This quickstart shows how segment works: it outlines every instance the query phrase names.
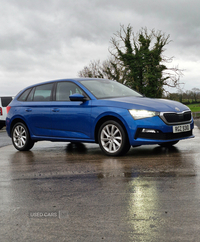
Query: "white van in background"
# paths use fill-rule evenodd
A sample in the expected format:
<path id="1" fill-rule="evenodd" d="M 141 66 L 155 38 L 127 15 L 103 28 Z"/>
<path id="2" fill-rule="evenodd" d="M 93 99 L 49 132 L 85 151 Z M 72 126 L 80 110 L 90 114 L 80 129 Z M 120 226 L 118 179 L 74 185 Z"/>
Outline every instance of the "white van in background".
<path id="1" fill-rule="evenodd" d="M 5 125 L 6 116 L 7 116 L 6 108 L 11 101 L 12 101 L 13 97 L 11 96 L 0 96 L 0 129 L 2 129 Z"/>

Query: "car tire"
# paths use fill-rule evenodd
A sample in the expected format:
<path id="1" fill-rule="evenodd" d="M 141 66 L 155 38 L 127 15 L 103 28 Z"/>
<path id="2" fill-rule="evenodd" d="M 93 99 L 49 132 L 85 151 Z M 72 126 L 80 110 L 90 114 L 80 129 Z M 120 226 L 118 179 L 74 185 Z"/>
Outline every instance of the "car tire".
<path id="1" fill-rule="evenodd" d="M 20 151 L 26 151 L 30 150 L 33 146 L 34 145 L 34 141 L 31 140 L 29 132 L 27 126 L 20 122 L 16 124 L 15 124 L 12 130 L 11 137 L 12 137 L 12 141 L 15 148 Z"/>
<path id="2" fill-rule="evenodd" d="M 0 130 L 6 125 L 0 124 Z"/>
<path id="3" fill-rule="evenodd" d="M 123 127 L 117 122 L 113 120 L 109 120 L 109 121 L 104 122 L 101 126 L 98 133 L 98 137 L 99 145 L 101 149 L 106 155 L 111 156 L 117 156 L 126 154 L 129 150 L 130 149 L 130 145 L 128 137 Z"/>
<path id="4" fill-rule="evenodd" d="M 179 142 L 180 141 L 173 141 L 171 142 L 167 142 L 159 144 L 161 147 L 171 147 Z"/>

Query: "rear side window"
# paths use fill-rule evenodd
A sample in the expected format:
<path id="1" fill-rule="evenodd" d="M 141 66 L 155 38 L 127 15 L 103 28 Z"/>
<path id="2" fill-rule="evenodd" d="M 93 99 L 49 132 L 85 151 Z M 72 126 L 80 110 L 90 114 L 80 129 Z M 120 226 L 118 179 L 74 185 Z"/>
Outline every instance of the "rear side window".
<path id="1" fill-rule="evenodd" d="M 12 101 L 12 97 L 1 97 L 2 108 L 3 107 L 7 107 L 10 102 Z"/>
<path id="2" fill-rule="evenodd" d="M 18 99 L 20 101 L 50 101 L 51 99 L 53 84 L 53 83 L 49 84 L 46 84 L 37 86 L 33 88 L 30 88 L 26 90 L 22 93 Z"/>
<path id="3" fill-rule="evenodd" d="M 26 90 L 20 95 L 20 98 L 19 96 L 18 101 L 26 101 L 27 96 L 29 93 L 31 89 L 30 88 Z"/>
<path id="4" fill-rule="evenodd" d="M 27 101 L 32 101 L 33 99 L 34 94 L 35 90 L 35 88 L 33 88 L 29 94 L 27 98 Z"/>

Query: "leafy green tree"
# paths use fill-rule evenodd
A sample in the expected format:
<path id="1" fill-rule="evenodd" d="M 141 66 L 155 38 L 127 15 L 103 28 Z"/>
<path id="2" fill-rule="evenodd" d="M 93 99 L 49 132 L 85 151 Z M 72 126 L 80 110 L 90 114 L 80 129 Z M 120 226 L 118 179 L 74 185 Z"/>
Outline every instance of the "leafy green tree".
<path id="1" fill-rule="evenodd" d="M 135 36 L 130 25 L 126 28 L 120 25 L 120 31 L 115 34 L 113 38 L 111 38 L 111 45 L 110 50 L 111 57 L 102 63 L 99 61 L 94 61 L 90 63 L 90 65 L 79 72 L 79 76 L 86 77 L 93 77 L 113 79 L 126 85 L 149 97 L 162 97 L 164 91 L 166 86 L 171 87 L 179 87 L 179 80 L 182 74 L 181 70 L 176 67 L 168 68 L 165 63 L 169 63 L 172 62 L 173 58 L 168 58 L 163 55 L 164 49 L 165 46 L 170 43 L 169 36 L 159 31 L 151 30 L 149 34 L 146 28 L 142 28 Z"/>
<path id="2" fill-rule="evenodd" d="M 125 84 L 149 97 L 161 97 L 163 93 L 165 86 L 173 87 L 177 87 L 179 84 L 179 79 L 182 74 L 181 70 L 177 68 L 169 68 L 163 63 L 171 62 L 173 58 L 167 58 L 163 56 L 164 48 L 169 42 L 169 34 L 167 36 L 160 31 L 155 32 L 153 29 L 149 34 L 146 28 L 142 28 L 135 36 L 130 25 L 125 29 L 122 25 L 120 30 L 111 40 L 112 48 L 110 51 L 113 56 L 117 59 L 126 70 L 127 75 Z"/>

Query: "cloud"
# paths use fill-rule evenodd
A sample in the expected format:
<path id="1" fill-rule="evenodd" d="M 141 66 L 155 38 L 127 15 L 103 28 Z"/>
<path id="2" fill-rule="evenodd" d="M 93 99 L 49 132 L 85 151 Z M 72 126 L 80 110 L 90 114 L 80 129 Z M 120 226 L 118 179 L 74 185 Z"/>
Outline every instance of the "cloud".
<path id="1" fill-rule="evenodd" d="M 26 86 L 37 82 L 61 78 L 76 77 L 79 71 L 92 60 L 106 60 L 109 54 L 108 50 L 111 38 L 119 29 L 121 24 L 125 26 L 129 24 L 133 27 L 134 32 L 139 31 L 141 27 L 146 27 L 149 29 L 161 30 L 170 36 L 173 41 L 167 46 L 165 54 L 170 57 L 175 56 L 175 64 L 179 63 L 180 69 L 187 69 L 183 78 L 183 82 L 189 83 L 186 87 L 200 87 L 198 69 L 200 50 L 199 46 L 200 28 L 200 19 L 198 11 L 200 3 L 193 0 L 189 1 L 183 0 L 172 1 L 154 0 L 156 1 L 140 0 L 126 0 L 122 1 L 116 0 L 96 0 L 92 1 L 88 0 L 47 0 L 43 1 L 39 0 L 30 1 L 24 0 L 2 0 L 0 7 L 0 25 L 1 29 L 0 42 L 0 95 L 9 93 L 14 94 Z M 196 82 L 191 82 L 191 77 Z"/>

